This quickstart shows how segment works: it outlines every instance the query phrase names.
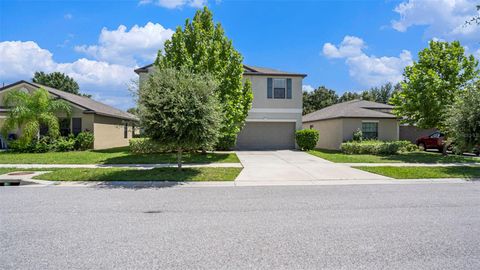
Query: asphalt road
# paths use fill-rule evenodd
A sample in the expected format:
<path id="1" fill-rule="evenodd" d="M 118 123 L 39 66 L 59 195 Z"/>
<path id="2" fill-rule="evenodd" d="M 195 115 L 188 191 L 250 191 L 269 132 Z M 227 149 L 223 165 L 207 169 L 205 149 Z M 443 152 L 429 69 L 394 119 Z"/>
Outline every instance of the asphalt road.
<path id="1" fill-rule="evenodd" d="M 0 269 L 245 269 L 480 269 L 480 183 L 462 184 L 370 185 L 345 186 L 188 188 L 142 189 L 34 187 L 20 188 L 16 187 L 0 188 Z"/>

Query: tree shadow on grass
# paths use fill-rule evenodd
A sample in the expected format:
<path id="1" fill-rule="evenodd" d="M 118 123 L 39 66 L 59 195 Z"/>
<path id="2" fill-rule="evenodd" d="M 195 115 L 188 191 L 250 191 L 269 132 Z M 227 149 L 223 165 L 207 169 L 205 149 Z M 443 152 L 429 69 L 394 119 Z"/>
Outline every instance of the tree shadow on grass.
<path id="1" fill-rule="evenodd" d="M 475 158 L 467 157 L 456 155 L 450 155 L 444 156 L 440 153 L 426 152 L 411 152 L 409 153 L 405 153 L 401 154 L 384 156 L 380 156 L 382 160 L 386 161 L 399 162 L 397 161 L 408 163 L 471 163 L 480 162 L 480 160 L 476 160 Z"/>
<path id="2" fill-rule="evenodd" d="M 452 178 L 461 178 L 466 179 L 472 181 L 476 181 L 480 180 L 480 167 L 478 166 L 465 166 L 467 167 L 461 166 L 463 167 L 456 166 L 452 166 L 450 167 L 442 167 L 441 170 L 442 171 L 448 174 L 452 175 Z"/>
<path id="3" fill-rule="evenodd" d="M 107 158 L 104 160 L 104 164 L 149 164 L 172 163 L 176 163 L 177 161 L 176 153 L 163 153 L 141 154 L 134 154 L 128 152 L 128 154 L 123 156 L 119 156 Z M 197 152 L 193 153 L 186 153 L 182 154 L 182 159 L 184 163 L 207 163 L 224 162 L 231 157 L 226 153 L 208 153 L 204 154 Z"/>

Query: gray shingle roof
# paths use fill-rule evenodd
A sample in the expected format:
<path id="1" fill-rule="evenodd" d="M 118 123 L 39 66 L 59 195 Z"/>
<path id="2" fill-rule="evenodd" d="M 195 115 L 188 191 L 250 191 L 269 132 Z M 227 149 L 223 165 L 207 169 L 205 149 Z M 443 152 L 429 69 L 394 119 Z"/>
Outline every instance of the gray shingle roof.
<path id="1" fill-rule="evenodd" d="M 396 119 L 397 117 L 391 113 L 390 113 L 393 108 L 393 106 L 385 104 L 362 100 L 354 100 L 345 102 L 333 105 L 311 113 L 303 116 L 302 118 L 302 122 L 308 122 L 338 118 L 385 118 Z"/>
<path id="2" fill-rule="evenodd" d="M 129 120 L 138 120 L 137 117 L 129 113 L 120 110 L 113 107 L 94 100 L 90 98 L 69 93 L 53 88 L 36 83 L 24 81 L 20 81 L 1 88 L 0 91 L 22 83 L 28 84 L 32 86 L 40 88 L 41 87 L 45 89 L 50 93 L 80 107 L 84 108 L 86 113 L 92 113 L 102 115 Z"/>
<path id="3" fill-rule="evenodd" d="M 268 68 L 251 66 L 249 65 L 243 65 L 244 69 L 244 75 L 252 75 L 269 76 L 267 75 L 276 76 L 274 75 L 283 76 L 299 76 L 304 77 L 308 76 L 306 74 L 294 73 Z M 138 68 L 134 70 L 137 74 L 141 73 L 148 72 L 148 68 L 150 68 L 154 64 L 150 64 L 145 66 Z"/>

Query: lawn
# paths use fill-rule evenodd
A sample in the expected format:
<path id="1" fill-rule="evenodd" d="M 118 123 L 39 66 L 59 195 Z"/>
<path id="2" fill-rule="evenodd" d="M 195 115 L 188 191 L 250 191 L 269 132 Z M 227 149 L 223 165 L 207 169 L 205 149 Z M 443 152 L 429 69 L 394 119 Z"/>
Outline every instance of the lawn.
<path id="1" fill-rule="evenodd" d="M 123 147 L 104 150 L 76 151 L 72 152 L 59 152 L 37 153 L 16 153 L 0 152 L 0 164 L 145 164 L 172 163 L 176 163 L 176 155 L 172 153 L 144 154 L 134 154 L 130 152 L 128 147 Z M 239 161 L 235 153 L 210 153 L 204 154 L 198 153 L 184 153 L 183 158 L 183 162 L 188 163 L 211 163 L 215 162 L 226 163 L 238 163 Z"/>
<path id="2" fill-rule="evenodd" d="M 361 170 L 394 178 L 399 179 L 408 179 L 431 178 L 468 178 L 466 179 L 475 178 L 480 178 L 480 167 L 466 166 L 444 167 L 406 167 L 380 166 L 378 167 L 353 167 Z"/>
<path id="3" fill-rule="evenodd" d="M 82 169 L 76 168 L 74 169 L 58 169 L 48 173 L 35 177 L 37 179 L 55 181 L 233 181 L 241 171 L 243 168 L 183 168 L 180 172 L 175 168 L 157 168 L 149 170 L 110 168 Z"/>
<path id="4" fill-rule="evenodd" d="M 346 154 L 333 150 L 317 149 L 309 151 L 310 154 L 337 163 L 467 163 L 480 162 L 480 158 L 476 157 L 470 157 L 454 155 L 443 156 L 439 153 L 429 152 L 415 152 L 384 156 L 363 154 Z"/>

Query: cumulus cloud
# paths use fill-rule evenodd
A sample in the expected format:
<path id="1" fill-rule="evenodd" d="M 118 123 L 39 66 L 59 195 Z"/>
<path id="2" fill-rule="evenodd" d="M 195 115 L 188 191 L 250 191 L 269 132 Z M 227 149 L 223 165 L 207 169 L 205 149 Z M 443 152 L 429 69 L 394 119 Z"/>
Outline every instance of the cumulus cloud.
<path id="1" fill-rule="evenodd" d="M 411 53 L 407 50 L 403 50 L 398 57 L 393 56 L 391 57 L 385 56 L 379 57 L 372 55 L 367 55 L 364 51 L 366 45 L 364 41 L 360 38 L 352 36 L 345 36 L 342 42 L 337 46 L 330 43 L 325 43 L 323 47 L 323 54 L 328 58 L 344 59 L 349 69 L 349 75 L 361 84 L 368 87 L 382 84 L 388 82 L 396 83 L 402 80 L 402 74 L 405 67 L 413 62 Z"/>
<path id="2" fill-rule="evenodd" d="M 76 46 L 75 50 L 100 61 L 124 65 L 136 65 L 137 63 L 152 62 L 155 58 L 159 49 L 163 49 L 164 43 L 166 40 L 170 39 L 174 31 L 170 29 L 164 28 L 161 24 L 149 22 L 144 26 L 134 25 L 129 31 L 125 25 L 121 25 L 116 29 L 111 31 L 104 27 L 101 31 L 97 45 L 88 45 Z"/>
<path id="3" fill-rule="evenodd" d="M 307 92 L 311 92 L 315 90 L 313 86 L 309 85 L 302 85 L 302 91 Z"/>
<path id="4" fill-rule="evenodd" d="M 155 5 L 170 9 L 180 8 L 184 6 L 187 6 L 195 8 L 200 8 L 206 5 L 207 5 L 208 1 L 206 0 L 142 0 L 138 2 L 140 5 L 151 4 L 155 4 Z"/>
<path id="5" fill-rule="evenodd" d="M 74 78 L 79 84 L 82 91 L 90 94 L 99 93 L 106 97 L 112 98 L 116 98 L 124 102 L 118 105 L 121 108 L 127 108 L 133 104 L 133 100 L 126 102 L 126 97 L 130 96 L 126 88 L 127 83 L 137 76 L 133 71 L 133 67 L 86 59 L 82 58 L 73 62 L 59 63 L 54 60 L 51 52 L 42 48 L 36 43 L 32 41 L 5 41 L 0 43 L 0 81 L 8 83 L 14 82 L 18 80 L 30 80 L 35 71 L 53 72 L 56 71 L 62 72 Z"/>
<path id="6" fill-rule="evenodd" d="M 397 5 L 394 10 L 401 17 L 391 22 L 392 27 L 398 31 L 403 32 L 407 31 L 410 27 L 417 26 L 426 26 L 425 35 L 429 38 L 436 37 L 449 40 L 454 39 L 458 39 L 468 41 L 480 41 L 480 27 L 474 24 L 465 26 L 465 22 L 478 14 L 476 7 L 478 0 L 441 0 L 435 1 L 413 0 L 408 0 Z"/>

